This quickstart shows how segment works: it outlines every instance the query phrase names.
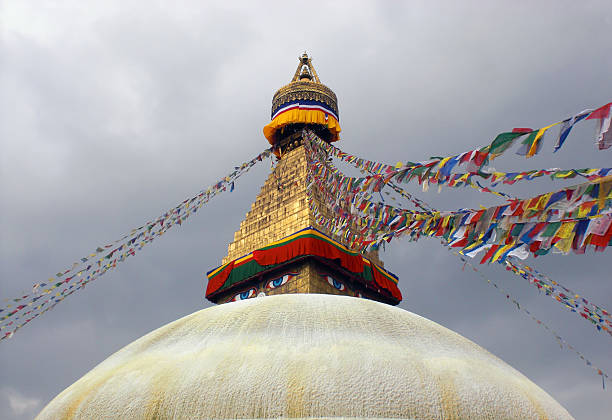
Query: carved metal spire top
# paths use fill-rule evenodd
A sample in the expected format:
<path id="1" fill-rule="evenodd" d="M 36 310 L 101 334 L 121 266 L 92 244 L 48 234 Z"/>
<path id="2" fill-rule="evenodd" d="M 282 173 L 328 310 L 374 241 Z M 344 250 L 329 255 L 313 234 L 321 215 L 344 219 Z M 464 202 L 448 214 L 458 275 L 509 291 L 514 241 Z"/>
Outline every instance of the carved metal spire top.
<path id="1" fill-rule="evenodd" d="M 321 82 L 309 56 L 305 51 L 299 58 L 299 62 L 291 82 L 279 89 L 274 95 L 272 101 L 271 120 L 263 129 L 264 135 L 270 144 L 276 147 L 282 139 L 301 131 L 304 125 L 309 125 L 324 141 L 333 142 L 339 140 L 340 126 L 337 99 L 335 93 Z"/>
<path id="2" fill-rule="evenodd" d="M 273 97 L 272 110 L 271 114 L 273 119 L 276 113 L 283 107 L 296 101 L 313 101 L 318 102 L 323 106 L 329 108 L 335 119 L 339 121 L 338 114 L 337 97 L 333 91 L 321 82 L 317 73 L 312 64 L 312 60 L 305 51 L 299 58 L 299 63 L 291 82 L 278 90 Z"/>
<path id="3" fill-rule="evenodd" d="M 313 65 L 311 59 L 305 51 L 299 58 L 299 63 L 293 78 L 292 78 L 291 82 L 296 82 L 302 80 L 310 80 L 316 83 L 321 83 L 319 78 Z"/>

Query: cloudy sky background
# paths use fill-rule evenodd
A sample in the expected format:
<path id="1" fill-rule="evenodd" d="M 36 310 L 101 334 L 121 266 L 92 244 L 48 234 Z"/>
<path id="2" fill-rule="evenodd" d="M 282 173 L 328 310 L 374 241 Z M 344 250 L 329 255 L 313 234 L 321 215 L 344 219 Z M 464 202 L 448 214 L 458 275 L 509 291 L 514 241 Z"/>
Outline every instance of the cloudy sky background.
<path id="1" fill-rule="evenodd" d="M 307 49 L 323 82 L 338 94 L 343 140 L 337 145 L 349 153 L 388 163 L 459 153 L 490 142 L 497 133 L 516 127 L 540 127 L 612 100 L 610 37 L 612 5 L 609 1 L 477 2 L 290 2 L 191 2 L 61 1 L 4 1 L 0 5 L 0 299 L 14 296 L 70 265 L 73 261 L 160 214 L 209 185 L 268 146 L 260 130 L 268 122 L 272 95 L 293 76 L 299 54 Z M 0 342 L 0 419 L 29 419 L 65 388 L 111 354 L 155 328 L 207 306 L 203 273 L 219 264 L 237 228 L 270 170 L 268 162 L 256 167 L 237 183 L 235 191 L 218 197 L 184 224 L 158 239 L 139 253 L 18 332 L 13 339 Z M 567 408 L 576 418 L 604 419 L 612 410 L 611 391 L 602 389 L 601 378 L 477 275 L 461 268 L 461 262 L 432 239 L 393 243 L 382 256 L 387 268 L 399 275 L 404 299 L 400 307 L 427 317 L 471 339 L 521 371 Z M 612 374 L 611 339 L 522 280 L 493 265 L 481 270 L 600 367 Z M 561 283 L 607 308 L 612 308 L 611 256 L 609 252 L 579 256 L 551 255 L 528 261 Z M 499 170 L 612 166 L 612 151 L 598 151 L 594 144 L 595 122 L 578 125 L 561 151 L 552 155 L 552 136 L 548 137 L 541 154 L 529 160 L 510 154 L 492 164 Z M 413 186 L 406 188 L 440 209 L 493 205 L 501 201 L 466 189 L 423 193 Z M 503 190 L 524 197 L 563 187 L 569 183 L 539 180 Z"/>

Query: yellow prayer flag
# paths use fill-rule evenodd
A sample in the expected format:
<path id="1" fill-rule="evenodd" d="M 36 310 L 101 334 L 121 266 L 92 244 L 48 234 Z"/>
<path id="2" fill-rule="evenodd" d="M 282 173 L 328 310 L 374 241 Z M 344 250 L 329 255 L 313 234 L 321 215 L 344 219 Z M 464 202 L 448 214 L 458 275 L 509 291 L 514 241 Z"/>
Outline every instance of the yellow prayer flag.
<path id="1" fill-rule="evenodd" d="M 605 205 L 605 203 L 607 198 L 610 194 L 612 191 L 612 183 L 605 182 L 600 184 L 598 200 L 597 202 L 598 204 L 598 209 L 600 213 Z"/>
<path id="2" fill-rule="evenodd" d="M 526 201 L 525 210 L 535 210 L 539 209 L 538 204 L 540 201 L 542 197 L 543 196 L 536 196 L 536 197 L 529 199 Z"/>
<path id="3" fill-rule="evenodd" d="M 442 228 L 446 228 L 448 224 L 451 217 L 450 214 L 449 216 L 445 216 L 443 219 L 442 226 Z"/>
<path id="4" fill-rule="evenodd" d="M 548 129 L 556 125 L 560 124 L 560 122 L 558 122 L 539 129 L 531 146 L 526 156 L 527 158 L 531 157 L 536 154 L 538 144 L 545 133 Z"/>
<path id="5" fill-rule="evenodd" d="M 583 203 L 579 206 L 578 216 L 579 218 L 583 218 L 584 217 L 590 212 L 592 207 L 594 206 L 596 202 L 594 201 L 591 201 Z"/>
<path id="6" fill-rule="evenodd" d="M 491 262 L 495 262 L 496 261 L 506 252 L 513 246 L 514 246 L 514 241 L 513 243 L 506 245 L 498 249 L 491 260 Z"/>
<path id="7" fill-rule="evenodd" d="M 435 177 L 436 181 L 438 179 L 440 172 L 440 171 L 445 165 L 452 157 L 446 157 L 439 162 L 438 166 L 438 170 Z"/>
<path id="8" fill-rule="evenodd" d="M 451 158 L 452 157 L 448 157 L 441 159 L 438 164 L 438 168 L 440 169 L 440 168 L 444 167 L 444 166 Z"/>
<path id="9" fill-rule="evenodd" d="M 577 222 L 564 222 L 558 230 L 555 235 L 557 237 L 565 239 L 569 237 L 573 230 Z"/>
<path id="10" fill-rule="evenodd" d="M 575 233 L 571 232 L 569 236 L 567 238 L 563 239 L 555 244 L 555 247 L 561 251 L 565 254 L 566 254 L 570 251 L 573 240 Z"/>

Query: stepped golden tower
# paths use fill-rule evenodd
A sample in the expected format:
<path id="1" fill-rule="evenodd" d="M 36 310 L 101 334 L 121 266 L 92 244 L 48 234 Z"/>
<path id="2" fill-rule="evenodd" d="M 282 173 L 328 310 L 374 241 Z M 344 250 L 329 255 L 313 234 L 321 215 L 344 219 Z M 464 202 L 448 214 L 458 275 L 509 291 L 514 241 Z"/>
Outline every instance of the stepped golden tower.
<path id="1" fill-rule="evenodd" d="M 340 238 L 334 236 L 327 230 L 317 225 L 314 214 L 309 206 L 309 199 L 315 200 L 319 209 L 328 217 L 333 217 L 325 207 L 319 193 L 307 191 L 307 157 L 302 141 L 302 131 L 307 128 L 325 141 L 332 142 L 339 140 L 340 129 L 336 94 L 321 82 L 308 55 L 304 53 L 300 58 L 294 77 L 289 84 L 280 88 L 273 97 L 271 121 L 263 130 L 279 160 L 234 236 L 222 265 L 209 273 L 210 282 L 206 298 L 216 303 L 246 299 L 258 296 L 291 293 L 322 293 L 362 297 L 396 305 L 401 299 L 396 277 L 384 269 L 376 251 L 361 256 Z M 308 251 L 309 247 L 318 249 Z"/>

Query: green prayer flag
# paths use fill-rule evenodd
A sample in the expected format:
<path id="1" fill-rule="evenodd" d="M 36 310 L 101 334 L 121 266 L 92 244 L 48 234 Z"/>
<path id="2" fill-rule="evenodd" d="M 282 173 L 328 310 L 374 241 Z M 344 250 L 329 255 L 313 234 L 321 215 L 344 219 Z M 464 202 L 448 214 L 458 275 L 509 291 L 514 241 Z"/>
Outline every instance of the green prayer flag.
<path id="1" fill-rule="evenodd" d="M 507 150 L 513 143 L 516 138 L 524 135 L 524 133 L 516 132 L 506 132 L 498 135 L 493 141 L 490 146 L 489 152 L 492 154 L 500 154 Z"/>
<path id="2" fill-rule="evenodd" d="M 537 134 L 537 131 L 532 131 L 520 144 L 532 146 L 531 145 L 534 141 Z"/>
<path id="3" fill-rule="evenodd" d="M 521 232 L 523 229 L 524 224 L 522 223 L 518 223 L 513 226 L 513 227 L 510 234 L 512 235 L 510 236 L 518 236 Z"/>
<path id="4" fill-rule="evenodd" d="M 471 244 L 473 241 L 475 237 L 475 229 L 471 229 L 468 235 L 467 242 L 469 244 Z"/>
<path id="5" fill-rule="evenodd" d="M 412 171 L 413 175 L 417 175 L 418 176 L 422 174 L 427 169 L 429 168 L 422 166 L 420 167 L 414 168 Z"/>
<path id="6" fill-rule="evenodd" d="M 525 139 L 523 139 L 521 143 L 522 145 L 516 152 L 516 154 L 524 156 L 528 156 L 532 145 L 534 142 L 536 138 L 538 132 L 537 130 L 530 133 L 529 133 Z M 525 135 L 525 133 L 520 133 L 521 135 Z"/>
<path id="7" fill-rule="evenodd" d="M 553 222 L 548 224 L 548 225 L 542 234 L 543 237 L 553 237 L 556 232 L 557 232 L 561 225 L 561 222 Z"/>
<path id="8" fill-rule="evenodd" d="M 576 175 L 574 171 L 575 170 L 570 169 L 570 170 L 561 171 L 557 171 L 552 173 L 551 176 L 552 179 L 561 178 L 574 178 Z"/>

